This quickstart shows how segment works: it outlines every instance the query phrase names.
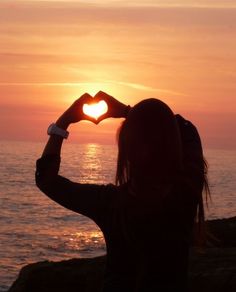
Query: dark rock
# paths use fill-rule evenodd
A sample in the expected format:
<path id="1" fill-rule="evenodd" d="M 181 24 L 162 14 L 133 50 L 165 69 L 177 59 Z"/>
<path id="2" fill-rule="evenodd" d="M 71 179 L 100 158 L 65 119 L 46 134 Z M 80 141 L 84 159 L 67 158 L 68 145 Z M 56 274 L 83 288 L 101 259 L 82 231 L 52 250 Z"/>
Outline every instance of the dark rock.
<path id="1" fill-rule="evenodd" d="M 208 247 L 200 251 L 193 248 L 190 253 L 189 284 L 190 292 L 236 292 L 236 217 L 227 219 L 207 221 L 208 230 L 211 235 Z M 88 259 L 75 259 L 59 262 L 41 262 L 28 265 L 22 268 L 18 278 L 13 284 L 8 292 L 91 292 L 99 292 L 102 288 L 102 283 L 105 264 L 105 256 Z"/>
<path id="2" fill-rule="evenodd" d="M 61 292 L 59 291 L 70 292 L 101 291 L 102 286 L 102 282 L 105 264 L 105 256 L 100 257 L 85 259 L 74 259 L 58 262 L 51 262 L 47 261 L 30 264 L 22 268 L 18 278 L 9 290 L 9 292 Z"/>
<path id="3" fill-rule="evenodd" d="M 207 231 L 209 231 L 209 239 L 210 245 L 221 247 L 236 247 L 236 217 L 231 217 L 233 218 L 223 219 L 211 220 L 206 222 Z"/>
<path id="4" fill-rule="evenodd" d="M 191 251 L 190 257 L 189 278 L 189 282 L 190 292 L 227 292 L 236 292 L 236 247 L 232 248 L 207 248 L 201 252 Z"/>

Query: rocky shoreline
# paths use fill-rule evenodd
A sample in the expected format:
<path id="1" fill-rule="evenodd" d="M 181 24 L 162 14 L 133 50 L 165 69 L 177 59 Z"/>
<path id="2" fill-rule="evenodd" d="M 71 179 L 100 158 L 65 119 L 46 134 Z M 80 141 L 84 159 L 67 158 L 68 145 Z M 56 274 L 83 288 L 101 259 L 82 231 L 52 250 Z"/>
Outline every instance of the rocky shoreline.
<path id="1" fill-rule="evenodd" d="M 210 235 L 206 248 L 200 251 L 193 248 L 191 249 L 190 258 L 189 283 L 189 292 L 236 292 L 236 217 L 231 218 L 207 221 L 207 229 Z M 48 262 L 48 261 L 30 264 L 22 268 L 17 279 L 12 285 L 8 292 L 76 292 L 97 292 L 101 291 L 103 275 L 105 264 L 105 256 L 88 259 L 74 259 L 58 262 Z"/>

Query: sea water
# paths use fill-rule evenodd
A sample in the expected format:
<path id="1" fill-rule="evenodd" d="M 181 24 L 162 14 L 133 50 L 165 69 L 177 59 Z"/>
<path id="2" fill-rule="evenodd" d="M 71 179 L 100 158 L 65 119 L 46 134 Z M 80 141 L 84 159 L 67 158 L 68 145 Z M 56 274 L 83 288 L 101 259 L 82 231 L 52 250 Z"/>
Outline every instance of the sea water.
<path id="1" fill-rule="evenodd" d="M 39 143 L 19 142 L 2 142 L 0 144 L 0 204 L 1 208 L 0 217 L 0 292 L 6 291 L 17 276 L 20 268 L 29 263 L 46 260 L 58 261 L 77 257 L 91 257 L 105 254 L 106 250 L 102 234 L 96 225 L 87 218 L 64 208 L 52 201 L 38 190 L 34 183 L 35 162 L 43 150 L 43 144 Z M 65 143 L 62 153 L 61 175 L 82 183 L 94 183 L 99 184 L 114 183 L 117 152 L 117 147 L 113 145 L 85 144 L 80 145 Z M 209 164 L 209 178 L 212 195 L 212 202 L 209 202 L 209 209 L 207 213 L 207 219 L 223 218 L 236 216 L 236 150 L 217 150 L 207 149 L 205 155 Z"/>

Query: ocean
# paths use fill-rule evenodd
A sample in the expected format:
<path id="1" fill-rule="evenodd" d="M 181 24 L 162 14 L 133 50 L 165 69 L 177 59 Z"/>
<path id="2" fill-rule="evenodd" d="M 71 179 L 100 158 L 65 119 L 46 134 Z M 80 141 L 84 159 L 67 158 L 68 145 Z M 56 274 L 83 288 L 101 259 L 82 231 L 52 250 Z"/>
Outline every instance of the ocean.
<path id="1" fill-rule="evenodd" d="M 5 292 L 16 278 L 21 267 L 30 263 L 47 260 L 58 261 L 77 257 L 91 257 L 105 254 L 106 250 L 102 234 L 98 228 L 92 221 L 85 217 L 61 207 L 41 193 L 37 188 L 34 181 L 35 163 L 36 159 L 40 157 L 44 146 L 42 143 L 19 142 L 12 142 L 0 141 L 0 204 L 1 208 L 0 219 L 0 291 Z M 85 144 L 77 145 L 66 142 L 63 148 L 62 155 L 61 174 L 75 181 L 86 183 L 95 183 L 99 184 L 114 183 L 116 165 L 117 147 L 113 145 Z M 209 210 L 206 210 L 207 219 L 223 218 L 236 216 L 236 150 L 220 150 L 206 149 L 205 154 L 209 164 L 209 178 L 213 202 L 209 202 Z"/>

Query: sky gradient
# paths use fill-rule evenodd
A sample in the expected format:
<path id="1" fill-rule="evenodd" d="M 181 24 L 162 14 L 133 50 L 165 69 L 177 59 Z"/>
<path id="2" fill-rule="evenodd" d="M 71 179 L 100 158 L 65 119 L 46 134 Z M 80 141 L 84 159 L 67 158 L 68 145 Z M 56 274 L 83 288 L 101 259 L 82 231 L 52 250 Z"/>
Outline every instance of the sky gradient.
<path id="1" fill-rule="evenodd" d="M 85 92 L 93 94 L 100 90 L 106 91 L 127 104 L 133 105 L 144 98 L 155 97 L 164 100 L 174 112 L 179 113 L 190 119 L 198 126 L 205 147 L 218 148 L 236 148 L 236 8 L 235 1 L 102 1 L 15 1 L 0 1 L 0 140 L 22 140 L 45 141 L 47 125 L 54 121 L 70 104 L 75 99 Z M 116 129 L 120 122 L 109 119 L 97 126 L 86 122 L 71 126 L 71 142 L 114 143 Z"/>

